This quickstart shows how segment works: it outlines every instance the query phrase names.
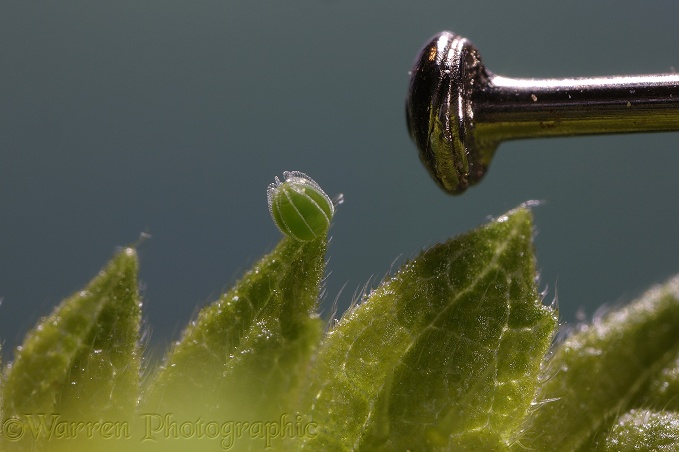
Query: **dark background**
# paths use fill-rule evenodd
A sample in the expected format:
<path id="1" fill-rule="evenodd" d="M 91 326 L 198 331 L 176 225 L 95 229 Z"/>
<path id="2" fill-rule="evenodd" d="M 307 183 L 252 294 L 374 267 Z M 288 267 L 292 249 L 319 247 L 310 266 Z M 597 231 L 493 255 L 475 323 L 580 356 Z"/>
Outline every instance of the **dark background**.
<path id="1" fill-rule="evenodd" d="M 342 191 L 346 200 L 334 218 L 324 301 L 325 315 L 336 297 L 341 311 L 367 281 L 372 288 L 398 259 L 413 257 L 421 248 L 463 232 L 532 198 L 545 201 L 535 210 L 540 288 L 549 287 L 548 300 L 557 292 L 563 321 L 573 323 L 579 309 L 590 317 L 598 306 L 623 302 L 679 271 L 678 210 L 679 133 L 517 141 L 501 145 L 486 180 L 460 197 L 448 197 L 436 187 L 420 164 L 405 128 L 404 102 L 410 66 L 419 48 L 433 34 L 447 28 L 473 40 L 489 69 L 499 74 L 520 77 L 556 77 L 670 72 L 679 65 L 679 5 L 674 1 L 510 1 L 245 1 L 82 1 L 0 1 L 0 298 L 0 328 L 5 362 L 31 326 L 63 298 L 82 287 L 121 246 L 135 242 L 143 231 L 154 236 L 139 247 L 146 324 L 153 329 L 151 346 L 160 349 L 176 338 L 198 308 L 212 301 L 280 239 L 266 209 L 266 186 L 285 169 L 307 171 L 332 197 Z"/>

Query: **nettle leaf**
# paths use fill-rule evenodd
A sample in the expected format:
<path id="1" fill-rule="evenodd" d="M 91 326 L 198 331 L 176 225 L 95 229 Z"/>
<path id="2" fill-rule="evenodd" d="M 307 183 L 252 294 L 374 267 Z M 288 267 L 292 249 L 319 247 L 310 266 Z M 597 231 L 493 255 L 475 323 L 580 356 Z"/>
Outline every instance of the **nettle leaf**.
<path id="1" fill-rule="evenodd" d="M 322 336 L 324 324 L 316 313 L 319 291 L 324 269 L 325 240 L 325 236 L 304 243 L 286 236 L 272 252 L 263 258 L 232 288 L 211 305 L 203 309 L 171 351 L 164 365 L 153 379 L 142 403 L 142 412 L 160 415 L 171 413 L 185 419 L 193 419 L 197 416 L 216 421 L 275 421 L 285 414 L 294 420 L 300 382 L 308 370 L 309 361 Z"/>
<path id="2" fill-rule="evenodd" d="M 645 410 L 632 410 L 617 420 L 597 450 L 604 452 L 639 451 L 675 451 L 679 449 L 679 413 L 670 411 L 660 412 Z"/>
<path id="3" fill-rule="evenodd" d="M 139 345 L 140 305 L 137 283 L 138 263 L 135 250 L 127 248 L 117 254 L 107 266 L 84 289 L 65 300 L 48 316 L 42 319 L 34 329 L 29 332 L 22 346 L 17 348 L 14 361 L 6 367 L 3 388 L 3 412 L 5 419 L 16 418 L 27 423 L 36 423 L 38 415 L 57 415 L 58 419 L 48 416 L 48 420 L 84 422 L 128 420 L 134 414 L 139 391 L 140 353 Z M 25 440 L 31 440 L 27 433 Z"/>
<path id="4" fill-rule="evenodd" d="M 599 432 L 605 432 L 617 423 L 616 416 L 631 408 L 648 403 L 655 398 L 654 404 L 660 409 L 677 393 L 670 390 L 665 396 L 659 395 L 655 381 L 671 375 L 679 350 L 679 276 L 664 285 L 654 288 L 630 305 L 610 313 L 571 335 L 556 347 L 540 390 L 539 399 L 544 402 L 535 412 L 520 441 L 521 446 L 534 450 L 551 450 L 557 445 L 562 451 L 590 450 Z M 623 430 L 613 430 L 616 436 Z"/>
<path id="5" fill-rule="evenodd" d="M 424 251 L 347 312 L 325 336 L 316 309 L 324 269 L 325 237 L 309 235 L 309 242 L 286 237 L 219 300 L 202 310 L 171 350 L 163 366 L 147 375 L 147 384 L 140 389 L 138 264 L 134 249 L 121 250 L 89 285 L 65 301 L 33 329 L 5 369 L 0 393 L 3 418 L 1 445 L 8 450 L 262 450 L 474 450 L 561 450 L 565 451 L 678 450 L 679 438 L 679 276 L 651 290 L 634 303 L 580 327 L 556 345 L 546 359 L 557 323 L 555 309 L 543 305 L 535 286 L 536 276 L 532 245 L 532 215 L 523 206 L 471 232 Z M 101 428 L 106 423 L 125 427 L 117 442 Z M 47 432 L 67 435 L 45 441 Z M 57 421 L 66 429 L 51 431 Z"/>
<path id="6" fill-rule="evenodd" d="M 674 347 L 677 349 L 671 363 L 660 371 L 659 374 L 653 377 L 650 382 L 642 400 L 638 405 L 668 411 L 674 411 L 679 412 L 679 347 Z"/>
<path id="7" fill-rule="evenodd" d="M 359 305 L 344 316 L 322 344 L 311 383 L 309 407 L 312 421 L 318 426 L 314 438 L 305 438 L 305 450 L 488 450 L 506 448 L 523 418 L 529 413 L 542 360 L 550 345 L 557 322 L 554 310 L 542 304 L 535 286 L 536 275 L 532 245 L 532 216 L 528 209 L 520 208 L 472 232 L 431 248 L 403 266 L 392 278 L 384 282 Z"/>

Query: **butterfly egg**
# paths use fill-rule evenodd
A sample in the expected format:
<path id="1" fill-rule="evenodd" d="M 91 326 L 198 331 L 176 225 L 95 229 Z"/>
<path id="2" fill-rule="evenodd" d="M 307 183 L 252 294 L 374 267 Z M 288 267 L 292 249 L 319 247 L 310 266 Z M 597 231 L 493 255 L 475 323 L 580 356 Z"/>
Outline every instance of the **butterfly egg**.
<path id="1" fill-rule="evenodd" d="M 332 201 L 316 182 L 304 173 L 297 171 L 283 172 L 284 181 L 282 182 L 276 177 L 275 182 L 269 185 L 267 192 L 269 210 L 276 225 L 284 234 L 300 241 L 310 241 L 320 236 L 324 236 L 328 229 L 334 213 L 334 206 Z"/>

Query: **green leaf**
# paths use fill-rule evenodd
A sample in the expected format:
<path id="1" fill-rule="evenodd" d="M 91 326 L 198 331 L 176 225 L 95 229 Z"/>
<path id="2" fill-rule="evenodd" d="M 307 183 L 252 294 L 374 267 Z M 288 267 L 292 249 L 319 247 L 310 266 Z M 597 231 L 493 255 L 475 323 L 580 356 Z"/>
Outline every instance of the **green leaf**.
<path id="1" fill-rule="evenodd" d="M 4 420 L 5 419 L 3 414 L 4 412 L 3 394 L 4 384 L 4 378 L 0 378 L 0 420 Z M 1 367 L 2 351 L 2 347 L 0 343 L 0 365 Z"/>
<path id="2" fill-rule="evenodd" d="M 300 381 L 307 371 L 312 354 L 323 334 L 323 323 L 315 312 L 324 269 L 325 237 L 307 243 L 285 237 L 274 251 L 260 260 L 236 285 L 211 305 L 203 309 L 175 346 L 144 397 L 142 412 L 157 415 L 172 413 L 184 419 L 192 419 L 200 415 L 204 420 L 261 421 L 277 420 L 283 413 L 293 418 Z"/>
<path id="3" fill-rule="evenodd" d="M 674 451 L 679 450 L 679 413 L 673 412 L 657 412 L 646 410 L 632 410 L 618 419 L 604 440 L 597 449 L 602 452 L 647 451 Z"/>
<path id="4" fill-rule="evenodd" d="M 557 444 L 562 451 L 588 450 L 597 432 L 607 430 L 613 423 L 616 415 L 625 411 L 637 401 L 645 399 L 649 381 L 671 365 L 679 350 L 679 276 L 663 286 L 652 289 L 635 302 L 585 326 L 556 347 L 540 390 L 541 403 L 519 441 L 521 447 L 536 450 L 551 450 Z"/>
<path id="5" fill-rule="evenodd" d="M 309 392 L 311 419 L 317 426 L 316 435 L 304 443 L 306 450 L 431 450 L 491 450 L 504 448 L 530 407 L 542 359 L 549 347 L 556 322 L 554 310 L 542 305 L 535 287 L 536 277 L 532 246 L 532 216 L 526 208 L 520 208 L 470 233 L 433 247 L 402 267 L 395 276 L 384 282 L 362 303 L 343 317 L 321 346 Z"/>
<path id="6" fill-rule="evenodd" d="M 659 410 L 679 412 L 679 350 L 669 365 L 661 370 L 658 375 L 652 378 L 641 402 L 642 406 L 653 407 Z"/>
<path id="7" fill-rule="evenodd" d="M 14 417 L 26 422 L 38 422 L 37 416 L 55 414 L 62 420 L 84 422 L 128 420 L 134 413 L 139 391 L 140 355 L 139 345 L 140 305 L 137 284 L 138 261 L 135 250 L 127 248 L 117 254 L 107 266 L 84 289 L 65 300 L 47 317 L 43 318 L 34 329 L 29 332 L 22 346 L 17 348 L 15 359 L 6 369 L 3 388 L 3 412 L 5 419 Z"/>

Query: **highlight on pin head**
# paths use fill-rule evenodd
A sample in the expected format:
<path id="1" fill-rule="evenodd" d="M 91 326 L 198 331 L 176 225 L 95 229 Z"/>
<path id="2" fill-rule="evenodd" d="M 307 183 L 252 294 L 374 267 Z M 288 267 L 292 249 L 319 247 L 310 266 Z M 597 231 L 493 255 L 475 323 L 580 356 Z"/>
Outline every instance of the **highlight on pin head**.
<path id="1" fill-rule="evenodd" d="M 282 181 L 276 176 L 275 181 L 268 186 L 267 193 L 269 210 L 276 226 L 286 235 L 301 241 L 308 241 L 325 236 L 333 216 L 335 206 L 330 198 L 313 179 L 304 173 L 297 171 L 284 171 Z"/>

